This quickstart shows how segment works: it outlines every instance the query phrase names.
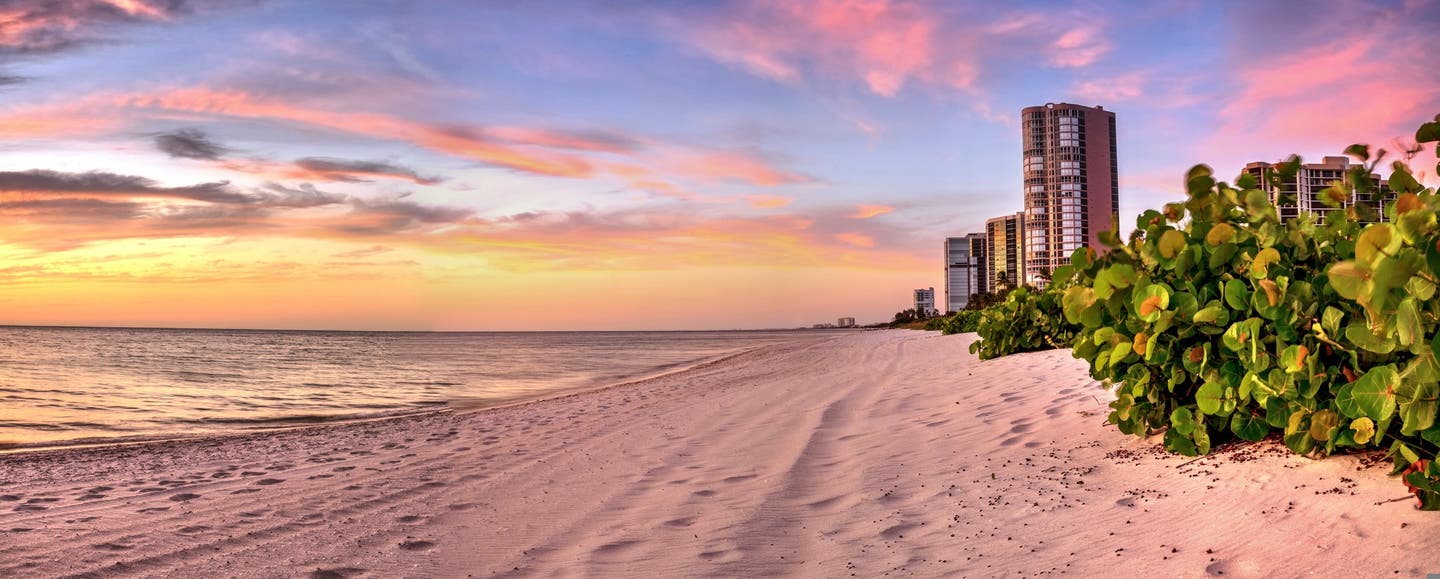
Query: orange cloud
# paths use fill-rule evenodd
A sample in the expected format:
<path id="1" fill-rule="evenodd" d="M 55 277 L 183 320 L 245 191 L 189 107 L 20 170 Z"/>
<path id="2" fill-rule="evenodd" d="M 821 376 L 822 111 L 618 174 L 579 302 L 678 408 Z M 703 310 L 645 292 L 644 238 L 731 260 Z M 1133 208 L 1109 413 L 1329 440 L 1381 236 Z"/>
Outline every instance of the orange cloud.
<path id="1" fill-rule="evenodd" d="M 856 211 L 849 216 L 854 219 L 867 219 L 893 212 L 895 208 L 883 205 L 860 204 L 856 206 Z"/>
<path id="2" fill-rule="evenodd" d="M 784 207 L 793 202 L 793 198 L 781 196 L 761 195 L 749 195 L 744 197 L 753 207 L 765 209 L 771 209 Z"/>
<path id="3" fill-rule="evenodd" d="M 667 163 L 668 168 L 683 176 L 715 181 L 722 180 L 732 180 L 762 186 L 774 186 L 806 182 L 814 179 L 804 175 L 780 170 L 754 155 L 736 152 L 709 152 L 698 154 L 689 154 L 678 160 Z"/>
<path id="4" fill-rule="evenodd" d="M 870 236 L 851 232 L 837 234 L 833 237 L 840 241 L 856 247 L 865 248 L 871 248 L 875 247 L 875 240 Z"/>
<path id="5" fill-rule="evenodd" d="M 99 134 L 114 130 L 121 122 L 113 116 L 96 114 L 91 102 L 83 100 L 74 103 L 9 107 L 0 112 L 0 138 L 16 140 L 34 138 L 79 137 Z"/>
<path id="6" fill-rule="evenodd" d="M 215 91 L 205 88 L 188 88 L 155 95 L 123 96 L 117 98 L 117 104 L 128 108 L 155 109 L 254 119 L 278 119 L 318 126 L 337 131 L 376 137 L 408 140 L 429 149 L 517 170 L 544 175 L 564 177 L 587 177 L 593 175 L 593 166 L 582 157 L 542 150 L 523 150 L 518 146 L 499 143 L 488 139 L 480 131 L 464 127 L 449 127 L 430 125 L 375 113 L 340 113 L 306 107 L 239 91 Z"/>

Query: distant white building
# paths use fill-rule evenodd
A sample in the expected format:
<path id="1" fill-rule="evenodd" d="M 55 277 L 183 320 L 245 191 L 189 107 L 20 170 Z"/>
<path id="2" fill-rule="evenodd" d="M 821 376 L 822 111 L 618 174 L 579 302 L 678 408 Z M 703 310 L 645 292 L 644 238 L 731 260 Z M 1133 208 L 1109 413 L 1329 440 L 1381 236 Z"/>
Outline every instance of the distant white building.
<path id="1" fill-rule="evenodd" d="M 1317 220 L 1322 220 L 1330 211 L 1343 211 L 1359 202 L 1370 205 L 1375 211 L 1374 219 L 1385 221 L 1383 207 L 1395 201 L 1397 197 L 1390 189 L 1387 181 L 1374 174 L 1369 174 L 1375 185 L 1375 191 L 1370 193 L 1358 193 L 1340 207 L 1332 207 L 1324 201 L 1323 191 L 1337 181 L 1348 181 L 1350 171 L 1356 167 L 1347 157 L 1325 156 L 1322 163 L 1301 164 L 1295 176 L 1283 180 L 1278 189 L 1270 187 L 1267 182 L 1268 174 L 1281 168 L 1275 164 L 1260 162 L 1246 164 L 1245 171 L 1260 180 L 1262 189 L 1268 190 L 1271 202 L 1275 204 L 1280 218 L 1287 221 L 1303 213 L 1313 214 Z"/>
<path id="2" fill-rule="evenodd" d="M 971 295 L 987 292 L 988 271 L 987 246 L 986 235 L 977 233 L 961 237 L 951 237 L 945 239 L 945 249 L 946 269 L 945 282 L 946 312 L 954 312 L 964 309 Z"/>
<path id="3" fill-rule="evenodd" d="M 917 313 L 923 316 L 927 316 L 938 315 L 938 311 L 935 306 L 935 291 L 933 287 L 928 288 L 914 289 L 914 308 Z"/>
<path id="4" fill-rule="evenodd" d="M 844 328 L 850 328 L 856 326 L 855 318 L 851 317 L 840 317 L 837 322 L 837 327 Z"/>

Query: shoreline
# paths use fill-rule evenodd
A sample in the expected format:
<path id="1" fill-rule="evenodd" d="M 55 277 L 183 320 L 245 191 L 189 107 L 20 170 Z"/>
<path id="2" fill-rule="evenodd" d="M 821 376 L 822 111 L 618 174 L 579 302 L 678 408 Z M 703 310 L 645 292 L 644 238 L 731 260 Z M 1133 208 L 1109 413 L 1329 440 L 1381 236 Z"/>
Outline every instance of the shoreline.
<path id="1" fill-rule="evenodd" d="M 132 446 L 161 443 L 235 437 L 331 426 L 339 426 L 418 417 L 436 414 L 466 414 L 537 402 L 637 384 L 685 372 L 775 345 L 763 345 L 737 349 L 728 352 L 671 365 L 657 372 L 640 373 L 617 382 L 558 389 L 529 397 L 520 397 L 501 400 L 494 403 L 457 403 L 460 399 L 454 399 L 425 407 L 405 408 L 364 415 L 340 415 L 333 419 L 327 418 L 313 421 L 297 420 L 287 424 L 283 418 L 274 419 L 275 426 L 256 426 L 219 431 L 187 433 L 162 433 L 107 437 L 91 437 L 30 443 L 0 442 L 0 456 L 38 452 L 79 450 L 117 446 Z"/>
<path id="2" fill-rule="evenodd" d="M 141 445 L 43 451 L 0 456 L 0 575 L 27 577 L 94 575 L 126 577 L 249 576 L 345 577 L 752 576 L 943 576 L 1112 572 L 1117 563 L 1142 574 L 1244 577 L 1313 574 L 1419 574 L 1440 568 L 1440 520 L 1406 502 L 1385 502 L 1405 493 L 1373 457 L 1299 458 L 1274 441 L 1227 446 L 1199 460 L 1167 454 L 1151 439 L 1131 438 L 1102 423 L 1109 395 L 1064 351 L 1034 352 L 979 363 L 966 349 L 974 337 L 894 330 L 767 346 L 653 379 L 496 408 Z"/>

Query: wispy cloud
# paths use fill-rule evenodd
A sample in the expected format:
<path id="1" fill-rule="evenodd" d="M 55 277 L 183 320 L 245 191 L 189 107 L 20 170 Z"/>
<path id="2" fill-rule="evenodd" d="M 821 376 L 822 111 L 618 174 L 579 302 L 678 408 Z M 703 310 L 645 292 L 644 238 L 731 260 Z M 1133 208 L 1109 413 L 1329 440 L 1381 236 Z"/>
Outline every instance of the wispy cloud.
<path id="1" fill-rule="evenodd" d="M 176 131 L 157 135 L 154 140 L 157 148 L 171 157 L 178 158 L 208 160 L 218 160 L 229 152 L 229 149 L 218 144 L 203 132 L 197 129 L 183 129 Z"/>
<path id="2" fill-rule="evenodd" d="M 868 219 L 893 212 L 894 208 L 886 205 L 870 204 L 861 204 L 856 206 L 855 211 L 849 216 L 854 219 Z"/>
<path id="3" fill-rule="evenodd" d="M 42 54 L 59 52 L 106 40 L 114 34 L 117 27 L 149 23 L 165 22 L 201 9 L 241 3 L 228 1 L 163 0 L 8 0 L 0 6 L 0 54 Z"/>

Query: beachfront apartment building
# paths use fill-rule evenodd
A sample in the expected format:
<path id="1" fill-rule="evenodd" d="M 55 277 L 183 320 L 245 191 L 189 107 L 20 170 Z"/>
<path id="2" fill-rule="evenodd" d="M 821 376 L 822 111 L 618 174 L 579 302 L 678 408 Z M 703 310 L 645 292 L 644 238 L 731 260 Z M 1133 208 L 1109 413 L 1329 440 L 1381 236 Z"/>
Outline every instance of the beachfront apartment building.
<path id="1" fill-rule="evenodd" d="M 1388 183 L 1374 174 L 1369 175 L 1376 185 L 1375 192 L 1356 195 L 1340 207 L 1335 207 L 1325 202 L 1322 193 L 1335 182 L 1348 179 L 1348 172 L 1360 165 L 1350 163 L 1348 157 L 1326 156 L 1321 163 L 1301 164 L 1294 177 L 1282 180 L 1278 187 L 1269 186 L 1267 177 L 1278 168 L 1278 164 L 1259 162 L 1248 163 L 1243 171 L 1256 177 L 1267 192 L 1276 208 L 1282 221 L 1293 219 L 1304 213 L 1313 214 L 1317 220 L 1323 219 L 1331 211 L 1342 211 L 1360 203 L 1373 209 L 1373 213 L 1361 212 L 1360 222 L 1385 221 L 1383 207 L 1395 201 L 1396 195 L 1388 188 Z"/>
<path id="2" fill-rule="evenodd" d="M 935 307 L 935 291 L 933 287 L 928 288 L 914 289 L 914 309 L 917 314 L 923 317 L 939 314 Z"/>
<path id="3" fill-rule="evenodd" d="M 1100 232 L 1113 228 L 1118 221 L 1118 172 L 1115 113 L 1100 108 L 1063 103 L 1048 103 L 1022 109 L 1023 175 L 1024 183 L 1023 281 L 1043 288 L 1050 272 L 1067 263 L 1074 250 L 1087 246 L 1103 252 L 1099 239 Z"/>
<path id="4" fill-rule="evenodd" d="M 855 318 L 851 317 L 842 317 L 838 318 L 836 326 L 840 328 L 851 328 L 856 327 L 856 323 Z"/>
<path id="5" fill-rule="evenodd" d="M 972 295 L 987 292 L 988 273 L 987 244 L 986 234 L 975 233 L 960 237 L 950 237 L 945 239 L 945 284 L 946 312 L 955 312 L 964 309 Z"/>
<path id="6" fill-rule="evenodd" d="M 986 233 L 987 255 L 989 260 L 988 269 L 987 292 L 997 292 L 1003 287 L 1014 288 L 1025 279 L 1026 268 L 1024 259 L 1025 235 L 1025 213 L 1019 212 L 1014 214 L 992 218 L 986 221 Z"/>

